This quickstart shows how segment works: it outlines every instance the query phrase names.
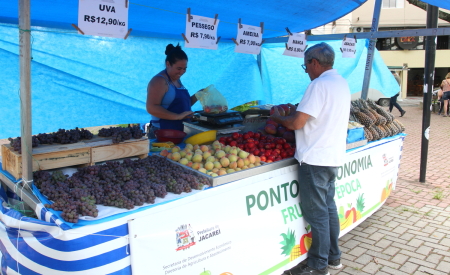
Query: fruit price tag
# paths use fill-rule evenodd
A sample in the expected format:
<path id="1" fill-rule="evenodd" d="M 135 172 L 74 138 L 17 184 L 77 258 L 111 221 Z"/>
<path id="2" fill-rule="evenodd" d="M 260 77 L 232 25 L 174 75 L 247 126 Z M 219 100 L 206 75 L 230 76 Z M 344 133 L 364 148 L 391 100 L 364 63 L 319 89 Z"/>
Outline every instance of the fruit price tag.
<path id="1" fill-rule="evenodd" d="M 78 19 L 78 28 L 82 30 L 87 35 L 121 38 L 125 37 L 128 31 L 128 8 L 126 7 L 125 0 L 117 0 L 113 1 L 105 0 L 79 0 Z"/>
<path id="2" fill-rule="evenodd" d="M 261 46 L 262 38 L 261 27 L 252 26 L 243 24 L 241 24 L 242 28 L 237 27 L 238 29 L 238 33 L 236 41 L 238 45 L 237 44 L 234 51 L 238 53 L 255 54 L 259 54 Z"/>
<path id="3" fill-rule="evenodd" d="M 218 46 L 217 41 L 217 31 L 219 23 L 218 19 L 216 20 L 216 24 L 214 24 L 215 18 L 211 18 L 194 15 L 190 14 L 190 23 L 188 19 L 189 13 L 186 16 L 186 37 L 189 42 L 189 44 L 186 40 L 185 47 L 190 48 L 199 48 L 217 50 Z"/>
<path id="4" fill-rule="evenodd" d="M 354 38 L 350 38 L 346 37 L 342 42 L 341 50 L 342 52 L 342 57 L 345 58 L 355 58 L 356 48 L 356 41 Z"/>
<path id="5" fill-rule="evenodd" d="M 301 58 L 304 58 L 304 53 L 307 47 L 307 43 L 306 38 L 304 33 L 294 33 L 291 35 L 289 35 L 289 39 L 286 45 L 286 48 L 283 54 L 284 55 Z"/>

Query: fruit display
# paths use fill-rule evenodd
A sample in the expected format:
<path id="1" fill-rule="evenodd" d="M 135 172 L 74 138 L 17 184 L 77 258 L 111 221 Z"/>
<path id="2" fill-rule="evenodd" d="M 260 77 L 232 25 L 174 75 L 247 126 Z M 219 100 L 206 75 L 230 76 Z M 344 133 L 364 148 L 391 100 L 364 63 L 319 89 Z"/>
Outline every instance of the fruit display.
<path id="1" fill-rule="evenodd" d="M 117 127 L 103 128 L 99 130 L 98 136 L 103 137 L 112 137 L 112 142 L 115 144 L 131 139 L 131 138 L 138 139 L 142 138 L 145 134 L 144 133 L 140 127 L 136 125 L 132 127 L 129 123 L 128 127 Z"/>
<path id="2" fill-rule="evenodd" d="M 365 126 L 364 130 L 366 139 L 370 141 L 378 140 L 383 138 L 393 136 L 398 134 L 404 132 L 405 128 L 391 113 L 385 111 L 382 107 L 378 105 L 373 101 L 369 99 L 370 100 L 359 99 L 351 102 L 350 113 L 349 121 L 355 121 Z"/>
<path id="3" fill-rule="evenodd" d="M 89 140 L 93 138 L 93 134 L 88 130 L 81 128 L 82 129 L 77 128 L 70 130 L 60 129 L 56 132 L 50 133 L 41 133 L 37 135 L 32 135 L 32 147 L 36 147 L 40 144 L 54 144 L 52 143 L 66 144 L 79 142 L 81 140 L 85 139 Z M 18 151 L 21 155 L 21 136 L 16 138 L 8 138 L 10 144 L 14 151 Z"/>
<path id="4" fill-rule="evenodd" d="M 260 132 L 255 132 L 250 131 L 242 133 L 234 133 L 228 137 L 223 137 L 219 138 L 219 143 L 229 146 L 235 146 L 252 154 L 260 157 L 261 161 L 269 163 L 287 158 L 293 157 L 295 153 L 295 143 L 290 144 L 285 138 L 281 137 L 276 137 L 271 135 L 267 135 Z M 295 134 L 291 131 L 290 133 Z"/>
<path id="5" fill-rule="evenodd" d="M 102 205 L 130 209 L 145 203 L 153 204 L 156 197 L 164 198 L 168 192 L 179 194 L 183 192 L 189 193 L 193 189 L 200 190 L 209 185 L 208 179 L 171 162 L 157 155 L 153 155 L 143 159 L 134 160 L 126 159 L 122 162 L 110 161 L 102 165 L 97 165 L 80 168 L 71 176 L 64 175 L 61 171 L 56 171 L 51 174 L 47 171 L 38 171 L 33 174 L 34 183 L 41 193 L 54 203 L 44 206 L 62 212 L 61 217 L 66 221 L 74 223 L 78 222 L 79 216 L 87 216 L 98 217 L 98 211 L 96 205 Z"/>
<path id="6" fill-rule="evenodd" d="M 295 143 L 295 136 L 294 131 L 283 126 L 279 124 L 270 118 L 266 120 L 266 124 L 263 128 L 259 130 L 262 134 L 275 136 L 284 138 L 287 142 L 291 143 Z M 288 116 L 295 111 L 294 107 L 287 104 L 280 104 L 282 105 L 273 106 L 270 111 L 270 115 L 274 114 L 276 109 L 281 116 Z"/>
<path id="7" fill-rule="evenodd" d="M 225 145 L 216 140 L 210 145 L 198 145 L 186 144 L 186 148 L 182 149 L 178 146 L 174 147 L 170 150 L 165 150 L 161 151 L 160 155 L 196 170 L 214 177 L 220 176 L 243 170 L 261 165 L 261 158 L 243 150 L 236 146 Z"/>

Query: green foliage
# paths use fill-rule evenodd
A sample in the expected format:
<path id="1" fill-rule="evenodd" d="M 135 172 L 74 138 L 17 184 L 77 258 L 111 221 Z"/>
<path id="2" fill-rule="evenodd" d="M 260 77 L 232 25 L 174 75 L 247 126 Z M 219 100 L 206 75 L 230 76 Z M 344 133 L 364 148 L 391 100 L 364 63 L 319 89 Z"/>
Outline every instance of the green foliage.
<path id="1" fill-rule="evenodd" d="M 232 110 L 240 112 L 243 112 L 249 109 L 249 108 L 258 104 L 258 101 L 252 101 L 247 103 L 246 103 L 235 107 L 230 110 Z"/>

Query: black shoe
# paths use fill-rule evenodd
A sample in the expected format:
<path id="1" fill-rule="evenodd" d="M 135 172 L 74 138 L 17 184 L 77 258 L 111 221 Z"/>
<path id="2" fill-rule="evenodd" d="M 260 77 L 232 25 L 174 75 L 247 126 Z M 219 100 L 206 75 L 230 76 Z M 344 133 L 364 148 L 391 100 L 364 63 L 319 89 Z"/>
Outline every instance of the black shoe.
<path id="1" fill-rule="evenodd" d="M 340 259 L 338 259 L 336 260 L 328 261 L 328 268 L 336 270 L 339 269 L 340 269 L 344 266 L 340 263 Z"/>
<path id="2" fill-rule="evenodd" d="M 402 109 L 400 117 L 404 117 L 402 116 L 407 112 L 403 110 Z"/>
<path id="3" fill-rule="evenodd" d="M 330 275 L 330 274 L 327 267 L 321 270 L 312 268 L 306 265 L 305 265 L 298 267 L 298 266 L 293 268 L 290 270 L 289 270 L 287 274 L 292 275 Z"/>

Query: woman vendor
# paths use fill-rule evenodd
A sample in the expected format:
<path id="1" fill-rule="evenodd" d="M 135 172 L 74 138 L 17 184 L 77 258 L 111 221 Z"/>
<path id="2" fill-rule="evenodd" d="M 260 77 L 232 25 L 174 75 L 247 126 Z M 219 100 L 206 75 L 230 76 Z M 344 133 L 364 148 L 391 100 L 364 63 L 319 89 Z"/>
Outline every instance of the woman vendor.
<path id="1" fill-rule="evenodd" d="M 178 44 L 176 47 L 170 43 L 166 48 L 165 70 L 161 71 L 150 80 L 147 89 L 147 100 L 146 105 L 147 111 L 151 116 L 151 129 L 172 129 L 182 131 L 184 128 L 183 121 L 187 121 L 192 115 L 191 106 L 197 102 L 198 96 L 194 95 L 190 96 L 187 89 L 185 88 L 180 80 L 181 76 L 185 73 L 187 68 L 188 58 L 186 54 Z"/>

